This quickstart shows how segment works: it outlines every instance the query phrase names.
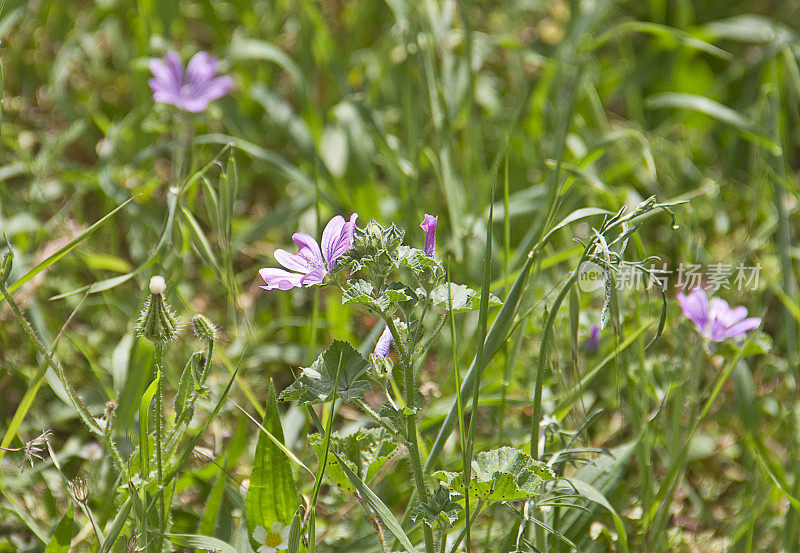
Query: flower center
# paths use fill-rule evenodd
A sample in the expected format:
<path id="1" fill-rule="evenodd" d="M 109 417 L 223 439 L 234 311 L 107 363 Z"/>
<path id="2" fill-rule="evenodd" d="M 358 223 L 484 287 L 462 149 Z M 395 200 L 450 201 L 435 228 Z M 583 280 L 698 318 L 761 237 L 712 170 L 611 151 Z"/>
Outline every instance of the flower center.
<path id="1" fill-rule="evenodd" d="M 269 532 L 264 543 L 266 545 L 272 547 L 276 547 L 282 543 L 282 537 L 278 534 L 273 533 Z"/>

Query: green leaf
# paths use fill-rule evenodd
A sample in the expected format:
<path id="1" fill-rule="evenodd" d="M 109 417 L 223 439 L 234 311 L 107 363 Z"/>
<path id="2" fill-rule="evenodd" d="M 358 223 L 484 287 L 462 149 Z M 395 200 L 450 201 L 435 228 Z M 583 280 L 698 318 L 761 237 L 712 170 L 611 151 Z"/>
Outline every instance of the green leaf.
<path id="1" fill-rule="evenodd" d="M 388 302 L 393 303 L 405 302 L 417 299 L 417 294 L 409 287 L 399 282 L 393 282 L 383 288 L 381 292 L 381 298 L 378 300 L 385 298 Z"/>
<path id="2" fill-rule="evenodd" d="M 592 485 L 577 478 L 565 478 L 572 488 L 585 498 L 604 507 L 611 515 L 613 519 L 616 531 L 620 541 L 620 551 L 627 551 L 627 534 L 622 520 L 613 507 L 608 501 L 603 494 Z"/>
<path id="3" fill-rule="evenodd" d="M 413 270 L 419 276 L 428 268 L 437 268 L 439 265 L 436 260 L 425 255 L 424 251 L 417 248 L 402 245 L 398 247 L 398 259 L 400 264 Z"/>
<path id="4" fill-rule="evenodd" d="M 157 369 L 156 377 L 146 390 L 140 401 L 139 415 L 140 431 L 140 453 L 141 473 L 145 476 L 149 474 L 150 453 L 149 450 L 149 418 L 151 402 L 157 390 L 159 382 L 162 376 L 160 370 Z"/>
<path id="5" fill-rule="evenodd" d="M 342 304 L 359 303 L 363 303 L 367 304 L 374 303 L 375 299 L 373 295 L 374 293 L 374 288 L 372 284 L 360 279 L 356 279 L 349 282 L 342 295 Z"/>
<path id="6" fill-rule="evenodd" d="M 199 352 L 195 352 L 192 356 L 182 372 L 176 396 L 174 401 L 175 421 L 180 421 L 185 409 L 188 407 L 189 400 L 191 393 L 195 386 L 195 368 L 203 353 Z M 191 413 L 188 413 L 188 418 L 191 419 Z"/>
<path id="7" fill-rule="evenodd" d="M 255 528 L 259 526 L 269 529 L 275 521 L 285 526 L 291 523 L 299 503 L 298 495 L 293 478 L 291 464 L 281 449 L 264 433 L 260 433 L 257 442 L 252 473 L 245 501 L 247 529 L 253 545 L 252 536 Z M 270 380 L 268 396 L 262 427 L 283 444 L 284 437 L 278 409 L 274 385 Z"/>
<path id="8" fill-rule="evenodd" d="M 406 426 L 406 421 L 405 417 L 416 414 L 418 411 L 418 407 L 403 407 L 400 409 L 395 409 L 391 404 L 387 403 L 380 408 L 379 415 L 389 419 L 393 422 L 396 428 L 402 432 L 405 432 Z"/>
<path id="9" fill-rule="evenodd" d="M 370 369 L 370 363 L 348 343 L 340 340 L 335 340 L 331 346 L 317 358 L 310 368 L 304 368 L 298 379 L 281 393 L 280 400 L 295 400 L 302 404 L 318 404 L 330 401 L 333 397 L 335 388 L 336 396 L 341 398 L 345 402 L 363 398 L 365 392 L 370 389 L 370 384 L 360 377 Z M 338 379 L 334 387 L 337 372 L 339 368 Z"/>
<path id="10" fill-rule="evenodd" d="M 69 553 L 74 527 L 74 505 L 70 504 L 69 508 L 59 523 L 46 548 L 45 553 Z"/>
<path id="11" fill-rule="evenodd" d="M 478 309 L 480 305 L 480 295 L 474 290 L 464 285 L 458 284 L 450 283 L 450 296 L 448 292 L 447 284 L 441 284 L 437 286 L 431 291 L 430 298 L 434 305 L 448 308 L 452 299 L 452 312 L 460 312 Z M 489 306 L 495 306 L 502 305 L 502 301 L 491 293 L 489 296 Z"/>
<path id="12" fill-rule="evenodd" d="M 166 537 L 175 545 L 195 549 L 209 551 L 215 551 L 219 553 L 240 553 L 232 546 L 216 538 L 206 536 L 189 534 L 166 534 Z"/>
<path id="13" fill-rule="evenodd" d="M 451 526 L 458 519 L 459 513 L 463 508 L 456 501 L 460 496 L 444 486 L 440 485 L 429 498 L 427 502 L 417 504 L 411 512 L 411 517 L 414 522 L 418 522 L 420 518 L 424 519 L 432 528 L 441 517 Z"/>
<path id="14" fill-rule="evenodd" d="M 371 429 L 360 429 L 354 433 L 344 436 L 332 434 L 330 447 L 341 455 L 350 468 L 366 483 L 372 479 L 384 464 L 388 460 L 394 455 L 397 449 L 397 444 L 389 439 L 384 431 L 378 428 Z M 328 457 L 328 461 L 325 474 L 345 492 L 354 494 L 356 490 L 340 466 L 337 458 Z M 324 457 L 324 437 L 320 434 L 313 434 L 309 436 L 310 444 L 320 460 Z"/>
<path id="15" fill-rule="evenodd" d="M 539 495 L 542 482 L 555 478 L 551 469 L 519 450 L 508 447 L 478 453 L 472 463 L 474 475 L 469 484 L 469 494 L 485 501 L 510 501 L 530 498 Z M 460 493 L 464 493 L 462 474 L 442 471 L 433 474 L 450 488 Z"/>

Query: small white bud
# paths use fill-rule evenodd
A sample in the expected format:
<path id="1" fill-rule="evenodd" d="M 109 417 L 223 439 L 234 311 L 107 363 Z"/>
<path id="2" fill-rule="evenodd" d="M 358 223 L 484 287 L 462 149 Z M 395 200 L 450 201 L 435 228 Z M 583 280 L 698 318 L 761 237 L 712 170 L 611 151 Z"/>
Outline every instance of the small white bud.
<path id="1" fill-rule="evenodd" d="M 151 294 L 160 295 L 165 291 L 166 287 L 166 283 L 164 277 L 159 275 L 151 277 L 149 285 L 150 290 Z"/>

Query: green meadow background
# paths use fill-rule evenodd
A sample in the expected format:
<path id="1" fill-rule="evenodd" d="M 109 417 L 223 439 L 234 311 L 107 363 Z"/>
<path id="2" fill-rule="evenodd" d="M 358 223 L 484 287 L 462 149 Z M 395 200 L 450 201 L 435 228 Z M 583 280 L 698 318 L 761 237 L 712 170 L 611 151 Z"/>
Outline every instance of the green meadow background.
<path id="1" fill-rule="evenodd" d="M 117 426 L 138 437 L 138 403 L 153 374 L 152 348 L 132 333 L 153 274 L 167 277 L 167 297 L 184 322 L 202 312 L 221 327 L 208 393 L 197 409 L 205 417 L 238 366 L 235 384 L 177 483 L 171 522 L 176 533 L 211 535 L 245 550 L 242 489 L 252 471 L 257 429 L 237 405 L 259 418 L 271 378 L 279 392 L 335 338 L 358 344 L 374 339 L 375 318 L 342 303 L 333 288 L 261 291 L 258 268 L 276 265 L 271 253 L 300 229 L 315 235 L 337 213 L 404 227 L 408 243 L 422 246 L 422 215 L 439 215 L 438 250 L 456 281 L 481 289 L 487 223 L 493 238 L 491 291 L 503 298 L 540 233 L 581 208 L 631 209 L 652 195 L 662 202 L 689 200 L 673 208 L 676 226 L 667 214 L 653 213 L 630 240 L 627 254 L 676 271 L 681 264 L 760 267 L 757 284 L 715 292 L 765 320 L 740 357 L 724 348 L 710 354 L 675 302 L 675 272 L 668 283 L 665 328 L 653 345 L 662 299 L 654 289 L 623 290 L 595 354 L 581 345 L 603 316 L 604 292 L 580 292 L 578 320 L 562 309 L 556 320 L 544 391 L 544 411 L 560 420 L 554 441 L 580 449 L 573 471 L 591 471 L 609 506 L 562 514 L 556 529 L 586 552 L 620 551 L 620 523 L 632 552 L 792 552 L 800 550 L 800 368 L 798 364 L 798 168 L 800 164 L 800 4 L 793 1 L 586 0 L 252 1 L 5 0 L 0 11 L 1 108 L 0 113 L 0 228 L 16 257 L 7 284 L 37 334 L 58 359 L 75 390 L 98 417 L 108 401 L 117 401 Z M 27 339 L 5 300 L 0 303 L 0 435 L 3 447 L 20 447 L 47 428 L 64 474 L 88 476 L 91 506 L 101 526 L 113 519 L 120 504 L 107 457 L 65 401 L 65 390 Z M 529 449 L 531 397 L 546 313 L 583 251 L 580 245 L 601 222 L 598 217 L 578 220 L 553 233 L 524 294 L 517 327 L 483 374 L 475 451 L 506 445 Z M 48 455 L 21 471 L 22 452 L 0 452 L 0 552 L 43 551 L 71 500 Z M 181 114 L 151 101 L 148 62 L 172 47 L 186 61 L 200 49 L 214 54 L 237 85 L 202 114 Z M 317 506 L 320 551 L 378 551 L 371 524 L 349 497 L 327 484 Z M 445 328 L 421 372 L 423 458 L 455 398 L 452 344 Z M 512 515 L 499 508 L 484 510 L 472 531 L 473 551 L 508 551 Z M 412 488 L 405 460 L 399 457 L 372 488 L 400 519 Z M 287 447 L 306 463 L 316 467 L 304 411 L 284 403 L 281 410 Z M 476 354 L 478 311 L 456 317 L 455 355 L 463 371 Z M 186 330 L 168 350 L 166 380 L 174 394 L 181 368 L 198 345 Z M 176 182 L 172 154 L 189 139 L 188 175 L 205 168 L 205 181 Z M 459 471 L 461 455 L 451 439 L 437 467 Z M 336 430 L 354 429 L 367 419 L 344 406 Z M 205 184 L 229 193 L 227 211 L 211 207 Z M 72 551 L 98 550 L 88 530 Z M 314 480 L 296 471 L 298 487 L 308 497 Z M 551 539 L 547 551 L 570 551 L 563 541 Z M 77 529 L 89 523 L 76 508 Z"/>

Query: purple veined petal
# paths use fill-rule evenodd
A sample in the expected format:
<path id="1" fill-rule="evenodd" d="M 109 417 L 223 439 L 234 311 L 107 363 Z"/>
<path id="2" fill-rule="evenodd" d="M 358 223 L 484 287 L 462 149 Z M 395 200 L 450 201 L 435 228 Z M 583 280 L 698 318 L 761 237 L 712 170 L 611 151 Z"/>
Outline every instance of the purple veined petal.
<path id="1" fill-rule="evenodd" d="M 319 265 L 324 265 L 325 263 L 319 245 L 315 239 L 306 233 L 298 232 L 292 235 L 292 238 L 296 245 L 302 250 L 306 250 Z"/>
<path id="2" fill-rule="evenodd" d="M 718 319 L 711 319 L 704 330 L 703 335 L 710 340 L 716 342 L 724 340 L 727 336 L 726 334 L 727 330 L 723 322 Z"/>
<path id="3" fill-rule="evenodd" d="M 174 50 L 170 50 L 165 54 L 166 65 L 169 72 L 169 81 L 176 84 L 179 89 L 182 86 L 184 81 L 184 71 L 182 63 L 178 54 Z"/>
<path id="4" fill-rule="evenodd" d="M 149 81 L 151 88 L 153 87 L 154 81 L 160 84 L 161 87 L 165 89 L 176 93 L 179 92 L 182 82 L 174 79 L 172 71 L 170 69 L 164 61 L 160 59 L 151 59 L 149 66 L 150 70 L 154 78 Z"/>
<path id="5" fill-rule="evenodd" d="M 680 292 L 677 295 L 678 302 L 685 316 L 694 322 L 701 332 L 709 321 L 709 307 L 707 295 L 701 288 L 697 287 L 692 290 L 688 296 Z"/>
<path id="6" fill-rule="evenodd" d="M 426 213 L 425 216 L 420 226 L 424 231 L 425 235 L 424 252 L 426 256 L 432 259 L 435 257 L 436 241 L 436 229 L 438 220 L 438 216 L 435 217 Z"/>
<path id="7" fill-rule="evenodd" d="M 300 282 L 301 286 L 310 286 L 322 283 L 324 278 L 327 274 L 327 270 L 321 266 L 301 277 Z"/>
<path id="8" fill-rule="evenodd" d="M 156 78 L 152 78 L 148 80 L 148 83 L 154 93 L 168 93 L 166 92 L 172 93 L 172 91 L 160 80 Z"/>
<path id="9" fill-rule="evenodd" d="M 207 104 L 223 96 L 233 87 L 234 83 L 233 79 L 229 76 L 219 76 L 203 83 L 197 87 L 193 92 L 193 95 L 198 98 L 203 98 Z"/>
<path id="10" fill-rule="evenodd" d="M 302 275 L 275 268 L 263 268 L 259 270 L 259 274 L 265 282 L 267 286 L 259 286 L 263 289 L 269 290 L 273 289 L 288 290 L 295 287 L 300 287 Z"/>
<path id="11" fill-rule="evenodd" d="M 735 338 L 743 335 L 748 331 L 756 329 L 760 326 L 762 321 L 761 318 L 756 317 L 752 317 L 740 321 L 732 325 L 728 326 L 725 330 L 725 338 Z"/>
<path id="12" fill-rule="evenodd" d="M 299 254 L 292 254 L 285 250 L 281 249 L 277 249 L 274 253 L 275 258 L 284 268 L 304 274 L 309 272 L 315 268 L 310 265 L 306 258 Z"/>
<path id="13" fill-rule="evenodd" d="M 372 355 L 382 360 L 388 356 L 393 341 L 393 337 L 388 326 L 386 326 L 377 341 Z"/>
<path id="14" fill-rule="evenodd" d="M 333 255 L 340 243 L 342 236 L 342 230 L 345 225 L 345 220 L 341 215 L 337 215 L 328 222 L 323 232 L 321 241 L 322 251 L 328 270 L 332 270 L 335 259 Z"/>
<path id="15" fill-rule="evenodd" d="M 185 79 L 185 84 L 189 84 L 193 87 L 198 87 L 209 81 L 216 75 L 218 66 L 218 59 L 204 51 L 198 51 L 191 59 L 187 65 Z"/>
<path id="16" fill-rule="evenodd" d="M 153 98 L 155 102 L 162 103 L 172 104 L 181 107 L 183 101 L 181 97 L 171 92 L 167 91 L 159 91 L 154 93 Z"/>

